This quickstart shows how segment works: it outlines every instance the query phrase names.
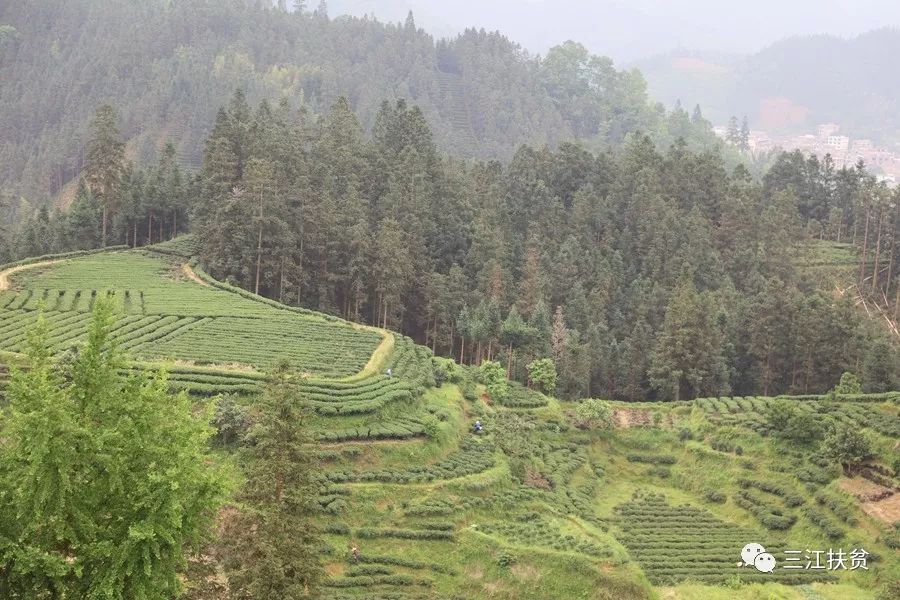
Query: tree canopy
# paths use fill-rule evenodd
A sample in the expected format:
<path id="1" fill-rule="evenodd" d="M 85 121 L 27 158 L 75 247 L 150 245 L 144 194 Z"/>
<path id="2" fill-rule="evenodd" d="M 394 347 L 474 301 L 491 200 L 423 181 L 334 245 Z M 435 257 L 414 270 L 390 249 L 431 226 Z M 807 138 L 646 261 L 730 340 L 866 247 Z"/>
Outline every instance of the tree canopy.
<path id="1" fill-rule="evenodd" d="M 0 594 L 5 598 L 93 598 L 163 600 L 176 596 L 180 585 L 176 575 L 183 566 L 186 553 L 204 539 L 224 493 L 224 482 L 208 452 L 208 439 L 212 432 L 203 414 L 195 415 L 186 394 L 170 395 L 163 372 L 154 376 L 122 376 L 120 358 L 108 335 L 115 318 L 111 303 L 98 299 L 86 342 L 69 365 L 53 361 L 47 346 L 48 330 L 41 319 L 30 335 L 27 370 L 14 371 L 9 389 L 10 406 L 0 425 L 0 551 Z"/>

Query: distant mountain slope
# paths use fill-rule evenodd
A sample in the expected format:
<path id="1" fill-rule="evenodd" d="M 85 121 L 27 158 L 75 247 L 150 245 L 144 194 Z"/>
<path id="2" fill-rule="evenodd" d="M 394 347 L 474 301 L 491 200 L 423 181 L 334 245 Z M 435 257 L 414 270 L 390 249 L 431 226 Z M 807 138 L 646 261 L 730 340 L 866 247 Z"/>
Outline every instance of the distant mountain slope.
<path id="1" fill-rule="evenodd" d="M 638 73 L 616 71 L 609 60 L 589 57 L 582 47 L 572 44 L 538 61 L 502 35 L 470 30 L 450 42 L 436 41 L 413 23 L 391 25 L 368 19 L 289 13 L 244 0 L 213 1 L 199 0 L 120 2 L 108 0 L 8 2 L 0 6 L 0 189 L 38 199 L 54 194 L 81 171 L 88 122 L 96 106 L 106 101 L 116 105 L 122 118 L 130 156 L 139 162 L 151 159 L 167 140 L 175 142 L 182 164 L 199 165 L 203 145 L 217 110 L 238 86 L 244 86 L 250 100 L 288 98 L 295 107 L 304 104 L 318 114 L 340 95 L 347 95 L 366 128 L 370 127 L 382 101 L 404 97 L 421 106 L 442 148 L 456 155 L 507 158 L 520 143 L 549 144 L 576 137 L 616 142 L 630 131 L 652 129 L 660 114 L 648 104 L 644 82 Z"/>
<path id="2" fill-rule="evenodd" d="M 680 52 L 639 62 L 638 66 L 647 77 L 651 95 L 662 102 L 674 102 L 677 98 L 687 105 L 701 104 L 707 117 L 722 123 L 730 115 L 748 114 L 752 127 L 788 130 L 810 129 L 823 122 L 835 122 L 857 137 L 870 137 L 886 145 L 900 141 L 900 81 L 894 76 L 896 56 L 900 53 L 900 29 L 880 29 L 849 39 L 827 36 L 794 37 L 779 42 L 753 55 L 741 58 L 713 56 Z"/>

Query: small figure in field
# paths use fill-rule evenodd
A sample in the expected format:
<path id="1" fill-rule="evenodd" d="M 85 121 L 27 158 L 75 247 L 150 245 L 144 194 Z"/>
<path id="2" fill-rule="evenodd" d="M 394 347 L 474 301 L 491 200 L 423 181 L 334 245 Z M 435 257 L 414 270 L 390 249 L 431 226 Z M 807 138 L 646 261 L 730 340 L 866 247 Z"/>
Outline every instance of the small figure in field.
<path id="1" fill-rule="evenodd" d="M 355 545 L 353 545 L 350 552 L 351 554 L 351 558 L 354 563 L 358 563 L 360 558 L 360 553 L 359 548 Z"/>
<path id="2" fill-rule="evenodd" d="M 473 427 L 473 432 L 477 434 L 482 432 L 483 428 L 483 426 L 480 420 L 476 420 L 476 421 Z"/>
<path id="3" fill-rule="evenodd" d="M 392 378 L 392 368 L 388 368 L 386 372 L 388 378 Z"/>

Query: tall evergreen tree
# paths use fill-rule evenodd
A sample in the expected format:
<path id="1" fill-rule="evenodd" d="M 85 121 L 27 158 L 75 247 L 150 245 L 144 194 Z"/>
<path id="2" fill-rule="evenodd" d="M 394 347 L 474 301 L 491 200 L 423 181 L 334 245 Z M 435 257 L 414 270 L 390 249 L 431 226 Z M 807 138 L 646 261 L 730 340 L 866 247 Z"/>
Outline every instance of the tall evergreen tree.
<path id="1" fill-rule="evenodd" d="M 724 395 L 728 393 L 728 375 L 723 353 L 723 336 L 715 320 L 715 302 L 707 295 L 699 294 L 690 282 L 679 285 L 667 306 L 665 318 L 651 361 L 651 382 L 663 398 L 677 401 L 691 397 Z"/>
<path id="2" fill-rule="evenodd" d="M 228 524 L 224 535 L 227 548 L 224 561 L 232 595 L 263 600 L 290 600 L 318 597 L 324 573 L 319 557 L 321 542 L 316 524 L 318 483 L 316 462 L 306 419 L 297 390 L 297 377 L 284 362 L 275 367 L 264 392 L 254 408 L 254 422 L 247 435 L 247 444 L 243 451 L 246 480 L 239 494 L 236 515 Z"/>
<path id="3" fill-rule="evenodd" d="M 107 231 L 110 215 L 118 208 L 125 166 L 124 143 L 120 138 L 117 112 L 111 105 L 105 104 L 97 108 L 90 126 L 91 136 L 87 144 L 85 178 L 92 195 L 98 199 L 102 207 L 101 243 L 104 247 L 107 242 Z"/>

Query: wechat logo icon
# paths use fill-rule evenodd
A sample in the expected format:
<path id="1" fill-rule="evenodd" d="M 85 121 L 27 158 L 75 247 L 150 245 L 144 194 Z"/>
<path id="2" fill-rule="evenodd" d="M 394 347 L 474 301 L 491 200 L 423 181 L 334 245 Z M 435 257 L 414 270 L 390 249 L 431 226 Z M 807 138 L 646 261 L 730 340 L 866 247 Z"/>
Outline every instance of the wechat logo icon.
<path id="1" fill-rule="evenodd" d="M 741 556 L 742 562 L 739 566 L 753 566 L 759 571 L 765 573 L 770 573 L 774 571 L 776 564 L 774 556 L 766 551 L 764 547 L 757 543 L 750 543 L 745 545 L 741 551 Z"/>

